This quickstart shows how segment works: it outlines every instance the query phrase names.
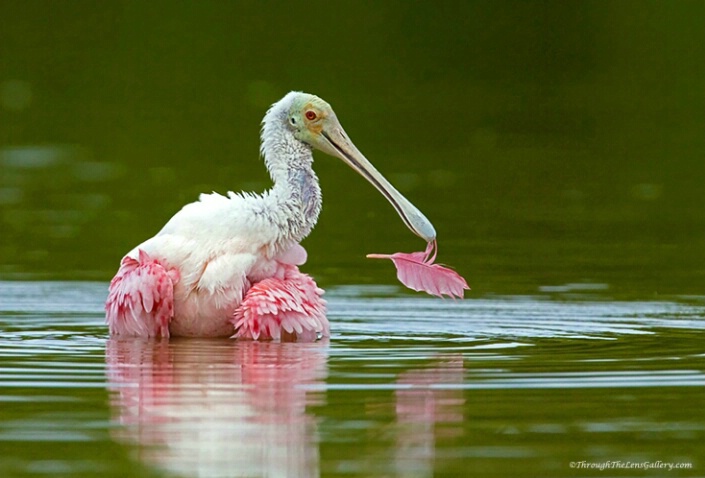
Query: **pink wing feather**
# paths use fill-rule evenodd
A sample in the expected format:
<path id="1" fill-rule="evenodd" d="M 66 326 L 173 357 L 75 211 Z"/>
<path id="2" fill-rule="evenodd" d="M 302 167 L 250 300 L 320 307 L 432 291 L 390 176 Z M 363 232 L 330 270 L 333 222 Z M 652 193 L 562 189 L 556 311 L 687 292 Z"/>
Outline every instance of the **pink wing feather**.
<path id="1" fill-rule="evenodd" d="M 470 289 L 465 279 L 453 270 L 438 264 L 434 264 L 437 251 L 437 245 L 435 240 L 428 243 L 425 252 L 382 254 L 368 254 L 367 258 L 391 259 L 396 267 L 398 280 L 407 287 L 416 291 L 423 291 L 439 297 L 447 296 L 462 298 L 465 290 Z"/>
<path id="2" fill-rule="evenodd" d="M 317 286 L 311 277 L 300 272 L 296 266 L 286 266 L 283 278 L 271 277 L 256 283 L 248 290 L 242 302 L 235 312 L 232 321 L 236 331 L 233 337 L 256 340 L 265 340 L 269 339 L 282 340 L 315 341 L 322 336 L 330 336 L 329 323 L 326 317 L 326 302 L 322 297 L 324 291 Z"/>
<path id="3" fill-rule="evenodd" d="M 144 251 L 140 250 L 138 259 L 126 257 L 122 260 L 120 268 L 110 285 L 108 298 L 106 302 L 106 319 L 111 335 L 120 335 L 150 337 L 156 336 L 169 337 L 169 324 L 174 312 L 173 286 L 179 279 L 178 271 L 174 269 L 167 270 L 162 264 L 152 258 Z"/>

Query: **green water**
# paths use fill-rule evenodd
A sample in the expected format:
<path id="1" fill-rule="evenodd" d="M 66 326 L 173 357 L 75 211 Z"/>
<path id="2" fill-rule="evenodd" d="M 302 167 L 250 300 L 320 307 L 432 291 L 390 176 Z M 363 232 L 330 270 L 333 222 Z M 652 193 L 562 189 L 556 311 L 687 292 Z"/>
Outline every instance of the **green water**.
<path id="1" fill-rule="evenodd" d="M 376 166 L 432 220 L 439 234 L 442 259 L 466 274 L 477 292 L 515 293 L 549 283 L 587 279 L 611 284 L 625 294 L 700 293 L 704 277 L 705 227 L 705 63 L 705 7 L 701 1 L 657 2 L 443 2 L 436 6 L 387 1 L 375 6 L 346 2 L 310 2 L 298 13 L 275 2 L 74 2 L 3 2 L 0 6 L 0 274 L 13 277 L 36 273 L 58 278 L 110 279 L 122 254 L 157 231 L 172 214 L 203 191 L 262 191 L 271 184 L 258 154 L 259 123 L 267 107 L 291 89 L 317 93 L 332 104 L 351 138 Z M 318 226 L 305 245 L 311 250 L 309 268 L 325 285 L 388 281 L 379 265 L 360 260 L 366 253 L 417 249 L 423 246 L 405 229 L 383 197 L 338 160 L 318 154 L 315 166 L 323 186 L 324 209 Z"/>
<path id="2" fill-rule="evenodd" d="M 705 5 L 702 1 L 537 2 L 481 1 L 414 3 L 389 0 L 375 3 L 314 1 L 294 6 L 273 2 L 2 1 L 0 12 L 0 475 L 5 476 L 554 476 L 703 476 L 703 315 L 705 264 Z M 333 336 L 328 342 L 302 346 L 199 341 L 124 343 L 108 340 L 101 310 L 107 285 L 124 253 L 156 232 L 181 206 L 206 191 L 262 191 L 271 185 L 258 152 L 259 123 L 268 106 L 292 89 L 316 93 L 331 103 L 353 141 L 389 180 L 430 218 L 439 234 L 439 260 L 456 268 L 473 287 L 463 302 L 424 299 L 398 286 L 391 264 L 364 259 L 365 253 L 419 250 L 425 245 L 407 231 L 385 199 L 341 162 L 317 153 L 315 167 L 323 186 L 324 208 L 315 231 L 304 242 L 310 257 L 303 269 L 328 291 Z M 691 463 L 684 470 L 569 468 L 582 461 Z"/>
<path id="3" fill-rule="evenodd" d="M 543 295 L 458 301 L 397 297 L 396 291 L 379 287 L 350 287 L 329 289 L 330 318 L 334 332 L 329 340 L 311 344 L 236 342 L 222 339 L 154 341 L 107 339 L 102 321 L 102 304 L 106 283 L 56 282 L 0 282 L 0 435 L 2 476 L 299 476 L 702 476 L 702 441 L 705 436 L 705 374 L 703 297 L 694 303 L 574 300 L 560 302 Z M 582 466 L 614 466 L 606 470 L 570 468 Z M 666 472 L 665 465 L 686 467 Z M 655 468 L 622 468 L 647 465 Z"/>

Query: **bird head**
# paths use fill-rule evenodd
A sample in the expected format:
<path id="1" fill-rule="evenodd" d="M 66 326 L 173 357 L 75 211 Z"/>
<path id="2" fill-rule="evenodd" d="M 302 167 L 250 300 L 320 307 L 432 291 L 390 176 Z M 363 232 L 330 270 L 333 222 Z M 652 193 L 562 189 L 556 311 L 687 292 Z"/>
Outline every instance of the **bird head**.
<path id="1" fill-rule="evenodd" d="M 345 132 L 331 106 L 319 97 L 305 93 L 291 92 L 282 101 L 289 100 L 290 104 L 286 118 L 287 124 L 296 139 L 309 146 L 332 156 L 339 158 L 360 174 L 379 190 L 393 206 L 407 227 L 415 234 L 428 242 L 433 241 L 436 237 L 435 229 L 429 220 L 409 201 L 390 184 L 384 177 L 365 157 L 356 147 Z"/>

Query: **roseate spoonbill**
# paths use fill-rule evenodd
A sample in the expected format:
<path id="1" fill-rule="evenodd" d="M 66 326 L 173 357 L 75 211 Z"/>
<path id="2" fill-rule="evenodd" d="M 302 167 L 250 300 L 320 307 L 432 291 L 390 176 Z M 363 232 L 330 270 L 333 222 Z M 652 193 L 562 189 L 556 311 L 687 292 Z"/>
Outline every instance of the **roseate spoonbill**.
<path id="1" fill-rule="evenodd" d="M 348 138 L 330 105 L 317 96 L 299 92 L 290 92 L 270 108 L 264 117 L 261 133 L 261 154 L 273 181 L 273 187 L 260 195 L 246 193 L 202 194 L 197 201 L 186 205 L 169 220 L 159 233 L 131 250 L 122 260 L 119 270 L 111 282 L 106 303 L 106 319 L 111 334 L 141 336 L 230 336 L 249 339 L 312 340 L 330 334 L 323 292 L 308 275 L 301 273 L 297 267 L 305 262 L 307 255 L 300 243 L 313 229 L 321 209 L 321 192 L 317 177 L 312 168 L 314 148 L 341 159 L 368 180 L 388 199 L 408 228 L 429 243 L 434 242 L 436 234 L 432 224 L 377 171 Z"/>

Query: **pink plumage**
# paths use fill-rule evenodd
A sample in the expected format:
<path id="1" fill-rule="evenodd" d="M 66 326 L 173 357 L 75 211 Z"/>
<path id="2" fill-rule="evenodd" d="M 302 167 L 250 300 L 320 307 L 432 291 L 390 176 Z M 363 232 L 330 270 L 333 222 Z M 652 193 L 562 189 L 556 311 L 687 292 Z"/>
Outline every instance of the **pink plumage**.
<path id="1" fill-rule="evenodd" d="M 329 334 L 329 325 L 326 315 L 326 302 L 322 297 L 324 291 L 317 286 L 311 277 L 300 272 L 295 265 L 281 262 L 272 276 L 255 283 L 247 290 L 242 300 L 224 320 L 224 325 L 230 327 L 235 333 L 232 338 L 256 340 L 285 340 L 314 341 Z M 151 337 L 167 337 L 171 336 L 169 326 L 174 317 L 174 290 L 180 280 L 180 272 L 175 268 L 171 268 L 152 258 L 145 251 L 139 250 L 139 259 L 125 257 L 117 274 L 111 282 L 106 307 L 106 318 L 111 335 Z M 299 244 L 282 254 L 280 259 L 290 261 L 305 261 L 306 252 Z M 203 335 L 196 333 L 188 335 Z"/>
<path id="2" fill-rule="evenodd" d="M 436 240 L 429 242 L 424 252 L 405 253 L 383 254 L 368 254 L 367 258 L 391 259 L 397 269 L 397 276 L 400 282 L 410 289 L 417 291 L 422 291 L 441 297 L 445 294 L 451 297 L 462 298 L 466 289 L 470 289 L 465 279 L 453 270 L 438 264 L 434 264 L 437 252 Z"/>
<path id="3" fill-rule="evenodd" d="M 169 337 L 169 323 L 174 313 L 174 283 L 179 280 L 179 271 L 173 268 L 164 268 L 160 262 L 153 260 L 145 251 L 139 250 L 139 259 L 134 259 L 128 256 L 124 257 L 117 273 L 110 283 L 108 298 L 106 302 L 106 316 L 111 334 L 152 337 L 158 336 Z"/>
<path id="4" fill-rule="evenodd" d="M 310 276 L 302 273 L 294 266 L 287 266 L 282 278 L 274 277 L 265 279 L 253 285 L 236 311 L 232 321 L 236 331 L 234 338 L 258 340 L 262 339 L 289 340 L 293 338 L 304 341 L 312 341 L 329 334 L 329 325 L 325 315 L 326 311 L 326 302 L 322 298 L 324 291 L 318 287 Z"/>

